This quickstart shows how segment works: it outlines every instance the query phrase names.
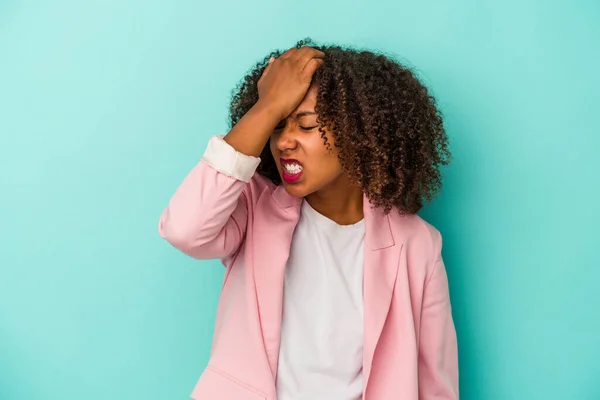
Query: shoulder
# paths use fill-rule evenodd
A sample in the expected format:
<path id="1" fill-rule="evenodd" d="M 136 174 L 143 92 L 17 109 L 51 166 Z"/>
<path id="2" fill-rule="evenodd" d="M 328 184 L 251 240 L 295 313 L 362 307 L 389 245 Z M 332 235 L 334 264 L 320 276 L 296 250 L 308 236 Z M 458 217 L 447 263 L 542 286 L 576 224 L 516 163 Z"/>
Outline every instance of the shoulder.
<path id="1" fill-rule="evenodd" d="M 442 236 L 440 230 L 417 214 L 407 214 L 403 215 L 399 214 L 397 210 L 393 209 L 388 215 L 393 236 L 395 241 L 403 244 L 403 249 L 407 252 L 407 256 L 418 259 L 418 264 L 425 266 L 428 275 L 441 257 L 442 241 Z"/>

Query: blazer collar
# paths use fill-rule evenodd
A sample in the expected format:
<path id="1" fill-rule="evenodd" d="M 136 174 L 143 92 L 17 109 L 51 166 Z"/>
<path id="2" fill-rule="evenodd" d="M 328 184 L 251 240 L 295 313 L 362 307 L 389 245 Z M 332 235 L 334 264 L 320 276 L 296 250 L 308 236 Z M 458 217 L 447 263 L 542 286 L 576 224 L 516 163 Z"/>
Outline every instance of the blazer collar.
<path id="1" fill-rule="evenodd" d="M 366 247 L 372 250 L 377 250 L 389 247 L 395 244 L 392 234 L 389 218 L 384 213 L 381 208 L 375 208 L 365 194 L 363 194 L 363 212 L 365 220 L 365 230 L 366 228 L 365 243 Z M 302 198 L 295 197 L 288 194 L 283 185 L 279 185 L 273 192 L 273 197 L 277 205 L 284 210 L 289 211 L 293 209 L 298 213 L 302 202 Z"/>

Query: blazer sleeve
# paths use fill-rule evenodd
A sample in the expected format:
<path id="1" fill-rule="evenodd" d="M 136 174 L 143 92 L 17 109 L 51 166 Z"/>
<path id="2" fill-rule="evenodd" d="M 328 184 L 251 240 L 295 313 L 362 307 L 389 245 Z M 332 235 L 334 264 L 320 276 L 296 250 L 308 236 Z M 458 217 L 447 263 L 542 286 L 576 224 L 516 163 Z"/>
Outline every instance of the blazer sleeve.
<path id="1" fill-rule="evenodd" d="M 158 227 L 159 234 L 177 249 L 196 259 L 224 259 L 235 253 L 243 241 L 246 233 L 248 207 L 247 202 L 249 198 L 248 185 L 260 162 L 260 158 L 245 155 L 237 151 L 224 140 L 222 134 L 211 137 L 201 160 L 188 174 L 176 190 L 160 217 Z"/>
<path id="2" fill-rule="evenodd" d="M 441 254 L 441 237 L 438 233 L 438 251 L 432 271 L 425 285 L 421 321 L 419 347 L 419 366 L 418 370 L 419 388 L 419 400 L 455 400 L 459 399 L 458 376 L 458 358 L 457 337 L 452 315 L 447 276 L 445 266 Z"/>

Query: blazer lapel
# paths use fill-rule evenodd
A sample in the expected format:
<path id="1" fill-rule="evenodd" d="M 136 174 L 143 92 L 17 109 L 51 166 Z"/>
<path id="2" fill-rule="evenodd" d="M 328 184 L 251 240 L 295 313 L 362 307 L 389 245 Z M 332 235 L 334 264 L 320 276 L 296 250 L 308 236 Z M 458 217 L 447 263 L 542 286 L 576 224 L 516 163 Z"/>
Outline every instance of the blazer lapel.
<path id="1" fill-rule="evenodd" d="M 400 255 L 402 244 L 394 242 L 390 225 L 389 217 L 379 208 L 373 208 L 365 195 L 363 202 L 363 208 L 365 219 L 365 241 L 364 264 L 363 294 L 364 298 L 364 332 L 363 355 L 363 379 L 365 392 L 371 372 L 371 368 L 375 350 L 389 310 L 398 271 Z"/>
<path id="2" fill-rule="evenodd" d="M 261 218 L 255 218 L 252 244 L 255 287 L 265 351 L 274 380 L 277 370 L 281 329 L 285 267 L 290 253 L 292 237 L 300 216 L 301 199 L 289 195 L 281 185 L 275 189 L 272 196 L 262 195 L 256 206 Z M 365 225 L 364 276 L 363 281 L 364 317 L 363 372 L 365 390 L 370 374 L 374 353 L 388 313 L 397 275 L 402 244 L 396 244 L 393 238 L 389 218 L 378 208 L 372 208 L 368 199 L 364 195 L 363 206 Z"/>
<path id="3" fill-rule="evenodd" d="M 290 252 L 292 237 L 300 215 L 301 198 L 296 198 L 288 194 L 283 187 L 279 185 L 271 195 L 261 195 L 256 207 L 259 212 L 254 220 L 254 225 L 252 249 L 255 285 L 260 321 L 266 354 L 273 377 L 276 376 L 280 337 L 282 314 L 284 279 L 285 268 Z"/>

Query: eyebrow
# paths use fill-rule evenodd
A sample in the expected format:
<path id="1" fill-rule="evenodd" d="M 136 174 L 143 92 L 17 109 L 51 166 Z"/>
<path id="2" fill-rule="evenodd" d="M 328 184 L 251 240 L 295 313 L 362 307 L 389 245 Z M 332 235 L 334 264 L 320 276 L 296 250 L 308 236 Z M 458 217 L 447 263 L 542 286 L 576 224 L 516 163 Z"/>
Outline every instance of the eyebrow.
<path id="1" fill-rule="evenodd" d="M 295 114 L 290 115 L 291 118 L 297 119 L 301 118 L 305 116 L 312 115 L 316 115 L 317 113 L 313 111 L 302 111 Z M 279 123 L 278 125 L 282 123 L 284 123 L 285 125 L 286 119 L 282 119 Z"/>
<path id="2" fill-rule="evenodd" d="M 296 114 L 295 113 L 295 118 L 300 118 L 304 116 L 311 115 L 313 115 L 317 113 L 313 111 L 303 111 Z"/>
<path id="3" fill-rule="evenodd" d="M 300 118 L 305 117 L 308 115 L 314 115 L 317 113 L 313 111 L 301 111 L 298 113 L 289 115 L 294 119 L 296 119 Z M 285 118 L 278 122 L 286 122 L 284 121 L 288 118 Z"/>

